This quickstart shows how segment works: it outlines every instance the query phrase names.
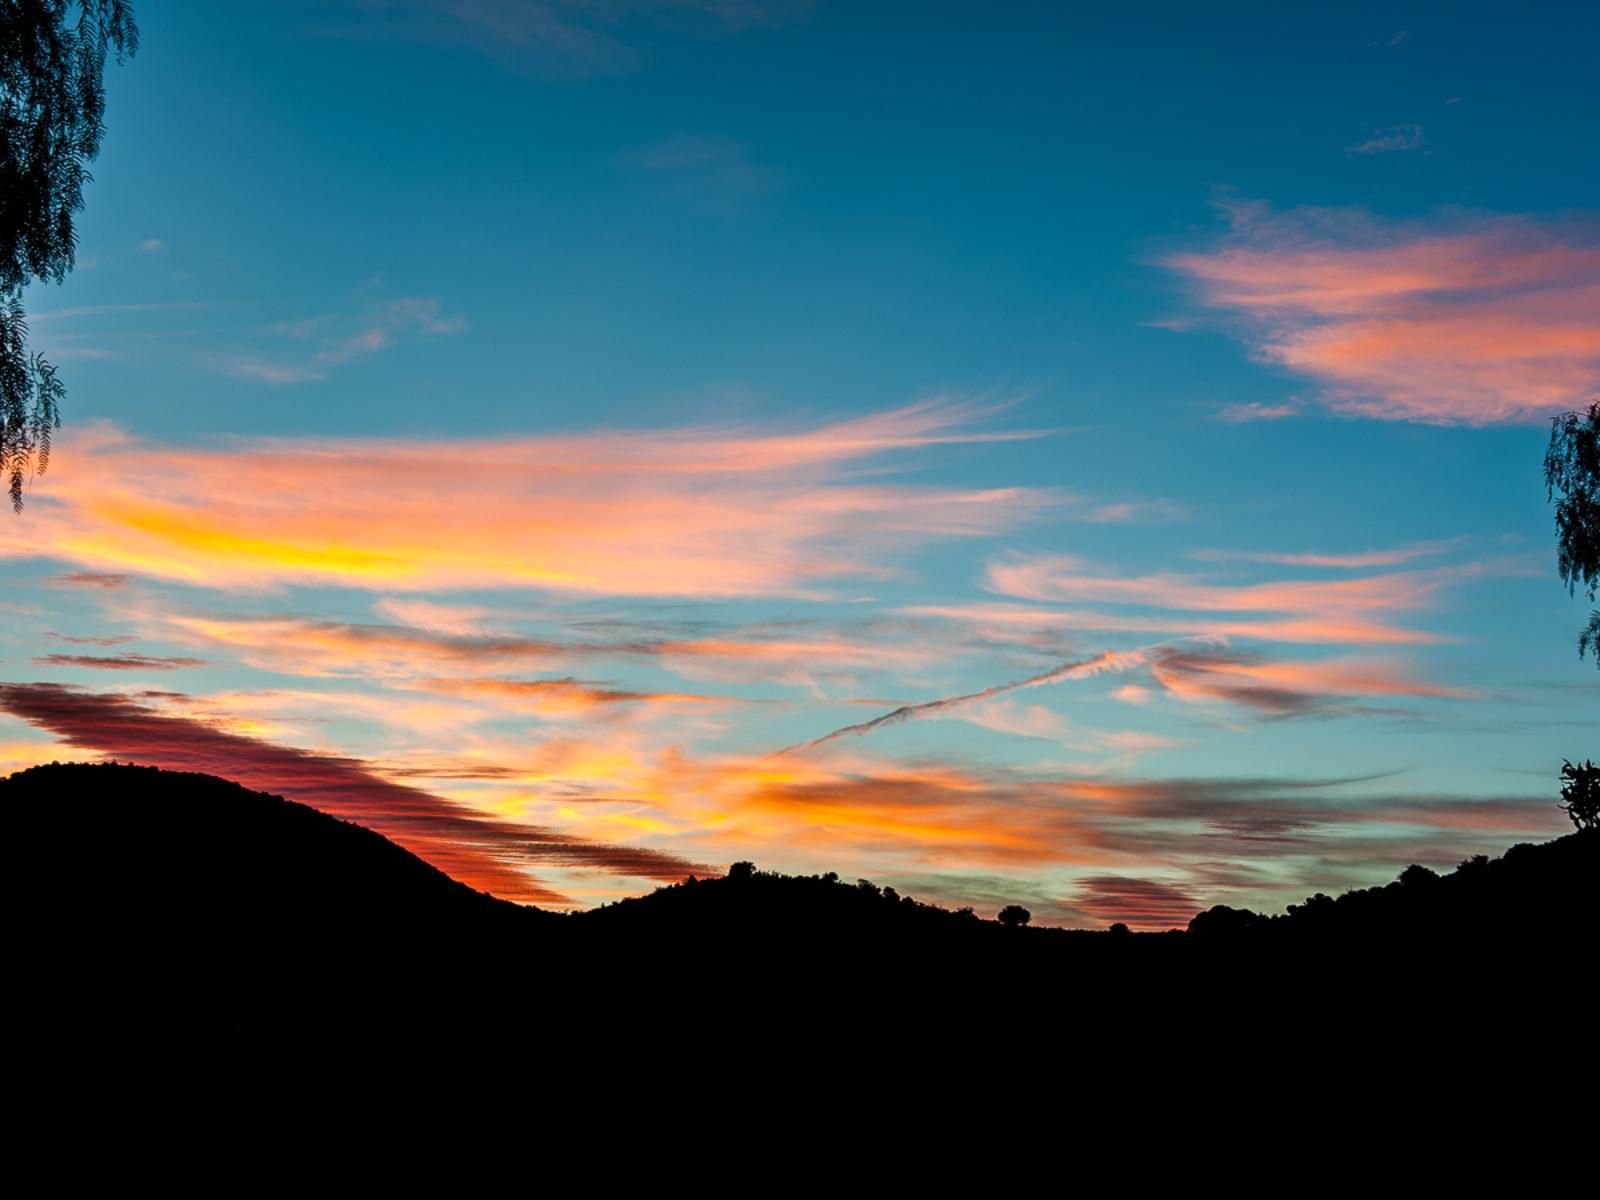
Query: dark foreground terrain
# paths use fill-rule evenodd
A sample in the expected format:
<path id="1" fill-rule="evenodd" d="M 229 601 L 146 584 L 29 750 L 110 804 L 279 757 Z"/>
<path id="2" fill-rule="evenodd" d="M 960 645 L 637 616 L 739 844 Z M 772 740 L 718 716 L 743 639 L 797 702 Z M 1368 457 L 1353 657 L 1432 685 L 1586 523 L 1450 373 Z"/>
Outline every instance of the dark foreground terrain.
<path id="1" fill-rule="evenodd" d="M 936 1059 L 998 1055 L 1023 1067 L 1044 1055 L 1087 1063 L 1163 1061 L 1198 1051 L 1239 1064 L 1383 1045 L 1466 1067 L 1492 1054 L 1594 1044 L 1592 970 L 1600 833 L 1587 832 L 1473 861 L 1443 877 L 1417 867 L 1389 886 L 1311 900 L 1276 918 L 1214 908 L 1183 932 L 1139 934 L 1012 928 L 904 899 L 867 885 L 738 871 L 570 917 L 514 906 L 469 890 L 373 832 L 215 778 L 120 765 L 49 765 L 0 781 L 10 834 L 8 879 L 15 987 L 30 1012 L 34 1043 L 71 1055 L 84 1045 L 129 1044 L 231 1056 L 283 1045 L 365 1046 L 403 1054 L 511 1054 L 520 1062 L 627 1052 L 632 1044 L 753 1063 L 774 1052 L 910 1053 Z"/>

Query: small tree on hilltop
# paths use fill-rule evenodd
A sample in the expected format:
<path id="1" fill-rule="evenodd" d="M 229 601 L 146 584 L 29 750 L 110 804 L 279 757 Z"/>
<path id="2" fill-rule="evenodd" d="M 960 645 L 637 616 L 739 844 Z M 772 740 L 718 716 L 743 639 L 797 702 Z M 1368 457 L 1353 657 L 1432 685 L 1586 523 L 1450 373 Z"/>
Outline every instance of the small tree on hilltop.
<path id="1" fill-rule="evenodd" d="M 1003 925 L 1010 928 L 1020 928 L 1027 925 L 1031 919 L 1031 911 L 1019 905 L 1013 904 L 1006 906 L 1000 910 L 997 916 L 998 921 Z"/>
<path id="2" fill-rule="evenodd" d="M 1561 792 L 1563 802 L 1560 806 L 1569 816 L 1578 830 L 1600 828 L 1600 769 L 1591 761 L 1585 761 L 1580 767 L 1565 761 L 1561 774 L 1564 781 Z"/>

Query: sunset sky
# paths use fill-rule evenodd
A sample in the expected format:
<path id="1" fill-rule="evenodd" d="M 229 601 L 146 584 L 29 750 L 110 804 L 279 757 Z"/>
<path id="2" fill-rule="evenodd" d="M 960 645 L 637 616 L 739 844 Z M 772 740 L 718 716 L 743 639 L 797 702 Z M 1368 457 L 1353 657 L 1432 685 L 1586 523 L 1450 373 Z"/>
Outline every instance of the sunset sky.
<path id="1" fill-rule="evenodd" d="M 65 428 L 20 517 L 0 517 L 0 773 L 55 759 L 113 758 L 219 774 L 369 824 L 476 887 L 546 906 L 585 907 L 748 858 L 764 868 L 858 876 L 982 914 L 1019 901 L 1046 925 L 1170 927 L 1215 902 L 1263 909 L 1560 834 L 1559 765 L 1600 750 L 1600 673 L 1575 648 L 1590 607 L 1561 586 L 1540 465 L 1552 414 L 1600 398 L 1599 5 L 1114 5 L 767 0 L 137 0 L 141 50 L 108 74 L 108 126 L 67 283 L 28 290 L 31 338 L 66 380 Z"/>

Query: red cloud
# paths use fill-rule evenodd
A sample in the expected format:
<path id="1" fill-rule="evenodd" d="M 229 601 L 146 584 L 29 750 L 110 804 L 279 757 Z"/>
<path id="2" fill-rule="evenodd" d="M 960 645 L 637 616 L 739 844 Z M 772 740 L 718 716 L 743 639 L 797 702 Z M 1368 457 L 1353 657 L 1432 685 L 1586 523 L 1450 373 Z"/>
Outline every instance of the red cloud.
<path id="1" fill-rule="evenodd" d="M 53 733 L 67 743 L 113 757 L 174 770 L 201 772 L 230 779 L 250 788 L 281 795 L 375 830 L 464 883 L 509 900 L 563 905 L 567 899 L 528 874 L 528 868 L 544 865 L 593 868 L 623 875 L 671 882 L 708 869 L 662 852 L 591 842 L 553 830 L 483 817 L 429 793 L 384 779 L 355 759 L 328 756 L 221 731 L 195 720 L 162 715 L 122 697 L 45 684 L 0 684 L 0 709 Z"/>
<path id="2" fill-rule="evenodd" d="M 1111 875 L 1089 877 L 1081 881 L 1083 892 L 1074 902 L 1085 913 L 1108 923 L 1123 922 L 1134 927 L 1163 930 L 1185 926 L 1189 920 L 1203 906 L 1196 898 L 1180 887 L 1149 880 Z"/>
<path id="3" fill-rule="evenodd" d="M 1163 262 L 1195 282 L 1201 303 L 1240 319 L 1240 331 L 1262 359 L 1319 381 L 1332 408 L 1361 415 L 1447 424 L 1477 424 L 1534 419 L 1577 404 L 1600 385 L 1600 224 L 1593 220 L 1541 221 L 1531 217 L 1454 215 L 1431 222 L 1388 222 L 1358 211 L 1305 208 L 1275 215 L 1260 204 L 1233 207 L 1233 229 L 1211 250 L 1174 255 Z"/>

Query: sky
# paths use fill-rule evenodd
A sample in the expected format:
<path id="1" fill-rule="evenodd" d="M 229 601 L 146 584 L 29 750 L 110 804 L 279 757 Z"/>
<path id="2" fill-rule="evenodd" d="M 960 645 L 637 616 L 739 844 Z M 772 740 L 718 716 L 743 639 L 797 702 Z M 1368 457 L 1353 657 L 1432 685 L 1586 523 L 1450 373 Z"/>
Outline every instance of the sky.
<path id="1" fill-rule="evenodd" d="M 26 294 L 33 341 L 66 381 L 65 427 L 20 516 L 0 519 L 0 771 L 94 757 L 208 771 L 366 823 L 474 886 L 544 907 L 585 908 L 730 864 L 859 878 L 983 914 L 1021 902 L 1042 925 L 1172 927 L 1216 902 L 1262 910 L 1562 833 L 1560 762 L 1599 750 L 1600 674 L 1575 649 L 1589 607 L 1560 584 L 1541 462 L 1552 415 L 1600 397 L 1600 100 L 1591 83 L 1600 9 L 1588 4 L 1090 5 L 731 0 L 138 0 L 139 54 L 108 73 L 108 129 L 82 214 L 76 271 Z"/>

